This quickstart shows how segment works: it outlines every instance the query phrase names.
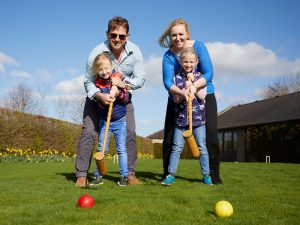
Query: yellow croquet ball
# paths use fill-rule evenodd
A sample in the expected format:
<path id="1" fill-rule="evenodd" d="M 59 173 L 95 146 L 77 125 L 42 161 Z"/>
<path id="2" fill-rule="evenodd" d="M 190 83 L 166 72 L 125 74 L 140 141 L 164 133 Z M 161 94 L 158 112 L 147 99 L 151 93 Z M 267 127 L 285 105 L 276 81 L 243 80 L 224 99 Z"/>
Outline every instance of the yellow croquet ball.
<path id="1" fill-rule="evenodd" d="M 220 201 L 218 201 L 215 205 L 214 210 L 216 215 L 220 217 L 228 217 L 232 215 L 233 213 L 233 209 L 232 205 L 228 201 L 222 200 Z"/>

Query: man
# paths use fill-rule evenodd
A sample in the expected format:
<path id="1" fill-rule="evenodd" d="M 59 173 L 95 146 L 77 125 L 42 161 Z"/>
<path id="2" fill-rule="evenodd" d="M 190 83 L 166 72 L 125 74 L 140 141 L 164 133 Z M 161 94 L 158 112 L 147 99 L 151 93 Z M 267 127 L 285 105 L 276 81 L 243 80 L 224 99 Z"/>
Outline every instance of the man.
<path id="1" fill-rule="evenodd" d="M 99 117 L 97 109 L 98 106 L 97 101 L 107 106 L 116 99 L 113 95 L 101 93 L 94 83 L 96 76 L 91 71 L 91 67 L 96 56 L 103 52 L 107 52 L 111 57 L 115 71 L 122 73 L 125 77 L 125 85 L 127 90 L 133 90 L 143 87 L 145 80 L 143 58 L 140 49 L 134 44 L 128 40 L 129 36 L 129 25 L 127 19 L 120 17 L 113 17 L 108 23 L 107 40 L 94 48 L 89 55 L 85 73 L 84 84 L 87 96 L 84 108 L 83 119 L 83 127 L 81 137 L 79 141 L 75 165 L 77 180 L 75 186 L 80 187 L 86 187 L 88 182 L 87 174 L 90 167 L 93 150 L 99 126 Z M 134 185 L 139 184 L 139 180 L 135 176 L 135 172 L 137 157 L 137 152 L 135 126 L 134 108 L 132 103 L 130 100 L 126 107 L 127 111 L 126 115 L 127 131 L 127 138 L 126 143 L 128 158 L 128 183 Z M 91 183 L 95 185 L 101 184 L 95 180 Z"/>

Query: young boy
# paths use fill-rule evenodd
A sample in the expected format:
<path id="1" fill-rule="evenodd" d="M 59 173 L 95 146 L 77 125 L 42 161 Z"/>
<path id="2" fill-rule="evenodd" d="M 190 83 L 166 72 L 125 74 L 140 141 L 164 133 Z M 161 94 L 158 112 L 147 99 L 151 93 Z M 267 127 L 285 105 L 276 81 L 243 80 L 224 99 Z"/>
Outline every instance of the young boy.
<path id="1" fill-rule="evenodd" d="M 128 182 L 128 172 L 126 142 L 127 131 L 126 126 L 126 104 L 130 99 L 129 93 L 126 91 L 124 82 L 122 82 L 123 76 L 118 73 L 113 73 L 113 68 L 111 59 L 108 53 L 103 52 L 96 57 L 92 66 L 92 71 L 97 77 L 95 81 L 95 85 L 99 88 L 102 93 L 109 93 L 113 96 L 116 96 L 116 99 L 114 103 L 111 118 L 110 126 L 108 131 L 107 140 L 105 148 L 105 155 L 108 150 L 108 145 L 110 137 L 111 132 L 113 132 L 116 143 L 116 146 L 119 159 L 120 173 L 120 179 L 118 182 L 119 186 L 127 186 Z M 103 141 L 105 133 L 106 123 L 108 112 L 108 108 L 99 103 L 99 116 L 100 114 L 99 127 L 98 150 L 96 151 L 101 151 L 103 147 Z M 94 173 L 95 179 L 90 184 L 90 186 L 95 186 L 103 184 L 102 177 L 96 168 Z"/>
<path id="2" fill-rule="evenodd" d="M 197 143 L 198 147 L 201 151 L 199 159 L 203 176 L 202 181 L 205 184 L 212 185 L 212 181 L 210 176 L 209 159 L 206 143 L 205 116 L 205 102 L 206 90 L 196 90 L 196 98 L 193 93 L 188 93 L 187 89 L 189 85 L 193 85 L 194 82 L 201 78 L 201 73 L 195 72 L 195 68 L 198 63 L 198 57 L 193 48 L 185 48 L 179 55 L 179 62 L 181 66 L 180 72 L 175 77 L 175 85 L 172 86 L 170 90 L 173 95 L 173 99 L 176 104 L 175 110 L 175 114 L 172 151 L 170 157 L 170 162 L 168 168 L 169 175 L 162 181 L 162 185 L 170 185 L 175 182 L 175 175 L 184 143 L 183 133 L 188 125 L 188 111 L 187 102 L 189 94 L 193 98 L 192 102 L 193 134 Z M 189 77 L 192 81 L 187 81 Z"/>

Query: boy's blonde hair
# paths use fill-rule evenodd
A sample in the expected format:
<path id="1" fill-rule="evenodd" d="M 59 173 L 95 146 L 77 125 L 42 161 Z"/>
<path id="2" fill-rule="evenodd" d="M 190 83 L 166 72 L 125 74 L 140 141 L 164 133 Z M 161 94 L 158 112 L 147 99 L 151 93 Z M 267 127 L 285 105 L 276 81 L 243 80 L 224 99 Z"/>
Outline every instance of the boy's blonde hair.
<path id="1" fill-rule="evenodd" d="M 94 75 L 98 74 L 98 73 L 99 68 L 101 68 L 103 64 L 103 61 L 108 60 L 112 66 L 112 61 L 110 55 L 108 53 L 104 52 L 103 52 L 102 53 L 96 56 L 93 63 L 91 70 Z"/>
<path id="2" fill-rule="evenodd" d="M 186 30 L 188 40 L 191 39 L 191 35 L 189 26 L 187 22 L 183 19 L 182 18 L 178 18 L 178 19 L 173 20 L 162 34 L 159 39 L 159 45 L 164 48 L 168 48 L 172 47 L 170 43 L 170 31 L 174 26 L 179 25 L 184 25 Z"/>
<path id="3" fill-rule="evenodd" d="M 193 47 L 187 47 L 189 48 L 184 48 L 180 53 L 178 57 L 180 62 L 182 62 L 187 55 L 194 55 L 195 59 L 198 61 L 199 61 L 198 56 Z"/>

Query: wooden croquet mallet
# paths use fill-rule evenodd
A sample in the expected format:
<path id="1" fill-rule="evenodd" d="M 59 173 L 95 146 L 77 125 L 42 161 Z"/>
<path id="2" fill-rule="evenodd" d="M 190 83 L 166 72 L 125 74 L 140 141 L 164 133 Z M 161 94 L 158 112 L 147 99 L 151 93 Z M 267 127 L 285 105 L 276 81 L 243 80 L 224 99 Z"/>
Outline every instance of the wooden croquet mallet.
<path id="1" fill-rule="evenodd" d="M 184 137 L 187 144 L 187 146 L 191 153 L 194 158 L 198 158 L 200 154 L 200 152 L 198 148 L 198 146 L 195 139 L 193 135 L 192 117 L 192 98 L 190 95 L 188 98 L 188 113 L 189 125 L 189 129 L 183 132 L 183 137 Z M 191 82 L 191 78 L 189 76 L 188 80 Z"/>
<path id="2" fill-rule="evenodd" d="M 105 151 L 107 140 L 108 132 L 110 125 L 111 116 L 112 114 L 113 102 L 110 102 L 108 112 L 107 118 L 105 131 L 102 148 L 101 152 L 96 152 L 94 155 L 94 156 L 96 163 L 98 171 L 102 176 L 107 174 L 107 170 L 105 156 Z"/>

